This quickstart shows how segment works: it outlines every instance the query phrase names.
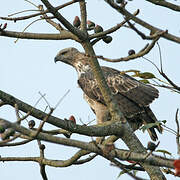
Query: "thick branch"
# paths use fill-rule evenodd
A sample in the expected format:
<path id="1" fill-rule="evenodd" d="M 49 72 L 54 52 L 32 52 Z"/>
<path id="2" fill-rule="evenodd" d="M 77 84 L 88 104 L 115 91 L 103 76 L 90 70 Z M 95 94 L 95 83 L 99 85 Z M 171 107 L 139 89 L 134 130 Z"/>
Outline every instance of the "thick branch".
<path id="1" fill-rule="evenodd" d="M 86 39 L 87 38 L 86 34 L 81 31 L 77 28 L 76 28 L 63 17 L 56 9 L 56 8 L 53 7 L 49 2 L 50 1 L 45 0 L 41 0 L 45 6 L 46 6 L 50 13 L 51 12 L 55 17 L 56 18 L 69 30 L 69 31 L 78 37 L 82 40 Z"/>
<path id="2" fill-rule="evenodd" d="M 72 122 L 67 120 L 63 120 L 53 116 L 49 116 L 49 118 L 47 119 L 47 123 L 49 123 L 57 127 L 67 130 L 71 132 L 85 135 L 90 136 L 99 136 L 116 135 L 121 136 L 125 125 L 120 122 L 113 122 L 115 123 L 110 122 L 104 123 L 105 124 L 101 126 L 95 125 L 97 126 L 92 126 L 76 125 L 76 124 Z M 42 120 L 46 117 L 47 117 L 47 114 L 42 111 L 37 109 L 10 95 L 0 90 L 0 99 L 2 100 L 13 107 L 16 103 L 19 109 L 20 110 L 26 113 L 30 113 L 30 115 L 38 119 Z"/>
<path id="3" fill-rule="evenodd" d="M 173 163 L 174 159 L 163 158 L 163 157 L 152 155 L 148 156 L 148 153 L 140 153 L 128 151 L 126 150 L 114 149 L 107 155 L 110 157 L 115 158 L 115 157 L 121 160 L 129 160 L 139 162 L 143 162 L 150 165 L 164 167 L 174 168 L 174 167 Z M 104 157 L 106 157 L 107 156 L 103 153 L 103 149 L 106 147 L 102 145 L 99 147 L 94 143 L 88 143 L 76 140 L 63 138 L 50 135 L 43 133 L 40 132 L 37 136 L 36 138 L 39 140 L 43 140 L 49 142 L 57 144 L 65 145 L 67 146 L 80 148 L 85 150 L 87 150 L 82 152 L 73 158 L 77 159 L 81 156 L 86 154 L 88 152 L 85 151 L 87 151 L 92 152 L 99 154 Z M 34 136 L 36 133 L 36 131 L 27 129 L 22 126 L 19 125 L 14 123 L 11 123 L 5 120 L 2 121 L 5 121 L 8 125 L 8 126 L 23 134 L 32 138 L 34 138 Z M 3 160 L 2 157 L 0 160 Z M 7 161 L 9 160 L 7 159 L 6 159 Z M 49 165 L 51 164 L 46 164 Z"/>
<path id="4" fill-rule="evenodd" d="M 87 34 L 87 15 L 86 6 L 86 2 L 83 0 L 79 2 L 80 6 L 81 18 L 81 30 L 85 33 Z"/>
<path id="5" fill-rule="evenodd" d="M 31 33 L 23 32 L 7 31 L 0 31 L 0 36 L 10 37 L 23 39 L 27 39 L 42 40 L 62 40 L 71 39 L 76 41 L 79 42 L 79 39 L 71 33 L 65 30 L 62 30 L 60 34 L 56 34 L 40 33 Z"/>
<path id="6" fill-rule="evenodd" d="M 153 4 L 165 7 L 175 11 L 180 11 L 180 6 L 173 4 L 164 0 L 145 0 L 152 3 L 153 3 Z"/>

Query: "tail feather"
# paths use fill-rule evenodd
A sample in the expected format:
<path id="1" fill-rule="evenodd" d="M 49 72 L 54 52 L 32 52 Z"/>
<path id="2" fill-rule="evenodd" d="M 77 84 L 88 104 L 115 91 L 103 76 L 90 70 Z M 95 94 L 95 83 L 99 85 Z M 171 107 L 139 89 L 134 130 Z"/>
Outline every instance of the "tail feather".
<path id="1" fill-rule="evenodd" d="M 157 119 L 149 107 L 146 107 L 145 109 L 144 107 L 145 113 L 141 114 L 143 115 L 142 119 L 143 117 L 143 123 L 145 124 L 154 123 L 158 121 Z M 158 137 L 156 133 L 155 129 L 157 129 L 159 133 L 162 133 L 163 129 L 159 123 L 158 125 L 156 125 L 153 127 L 148 129 L 148 132 L 152 140 L 155 141 L 159 138 Z"/>

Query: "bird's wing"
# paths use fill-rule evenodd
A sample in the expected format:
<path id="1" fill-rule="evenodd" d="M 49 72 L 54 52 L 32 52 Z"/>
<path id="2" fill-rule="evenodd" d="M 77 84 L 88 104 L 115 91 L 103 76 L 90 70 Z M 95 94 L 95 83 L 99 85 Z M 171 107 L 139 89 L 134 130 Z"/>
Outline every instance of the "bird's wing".
<path id="1" fill-rule="evenodd" d="M 156 98 L 157 98 L 159 93 L 157 89 L 149 85 L 143 84 L 145 83 L 140 82 L 133 78 L 125 74 L 123 74 L 119 71 L 108 67 L 102 67 L 102 69 L 104 73 L 104 75 L 107 81 L 107 83 L 111 90 L 113 94 L 117 96 L 119 94 L 129 99 L 129 100 L 134 102 L 140 106 L 147 106 Z"/>
<path id="2" fill-rule="evenodd" d="M 156 98 L 158 97 L 158 90 L 155 88 L 149 85 L 144 84 L 125 74 L 122 74 L 120 71 L 107 67 L 102 66 L 102 70 L 108 85 L 115 97 L 119 99 L 120 102 L 123 97 L 125 98 L 129 101 L 131 101 L 135 103 L 140 107 L 147 106 Z M 97 82 L 94 78 L 92 73 L 90 72 L 86 72 L 81 75 L 78 81 L 79 84 L 82 89 L 87 96 L 104 104 L 105 104 L 103 97 L 99 88 Z"/>

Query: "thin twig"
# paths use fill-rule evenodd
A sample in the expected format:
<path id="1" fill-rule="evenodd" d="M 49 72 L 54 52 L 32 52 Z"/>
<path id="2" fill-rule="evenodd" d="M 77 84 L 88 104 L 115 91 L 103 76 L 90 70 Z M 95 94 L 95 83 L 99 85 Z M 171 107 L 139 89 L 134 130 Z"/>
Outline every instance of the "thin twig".
<path id="1" fill-rule="evenodd" d="M 88 162 L 94 159 L 97 155 L 98 154 L 93 154 L 95 155 L 92 155 L 85 159 L 78 160 L 74 162 L 73 163 L 73 164 L 78 165 L 80 165 Z"/>
<path id="2" fill-rule="evenodd" d="M 42 148 L 42 145 L 40 140 L 37 140 L 38 145 L 40 152 L 40 159 L 41 159 L 39 163 L 41 176 L 42 176 L 43 180 L 48 180 L 47 175 L 45 168 L 45 164 L 43 164 L 44 154 L 44 148 Z"/>
<path id="3" fill-rule="evenodd" d="M 22 32 L 22 33 L 26 31 L 31 25 L 38 21 L 43 20 L 41 19 L 37 19 L 31 22 L 31 23 L 26 26 Z M 18 37 L 14 42 L 15 42 L 16 44 L 19 39 Z"/>
<path id="4" fill-rule="evenodd" d="M 26 144 L 32 141 L 32 139 L 26 139 L 28 140 L 24 140 L 19 142 L 12 143 L 0 144 L 0 147 L 6 147 L 7 146 L 8 147 L 13 146 L 17 146 Z"/>
<path id="5" fill-rule="evenodd" d="M 162 30 L 150 24 L 135 16 L 128 11 L 124 8 L 120 6 L 117 5 L 114 1 L 110 0 L 103 0 L 107 3 L 113 8 L 123 15 L 127 18 L 131 18 L 132 20 L 145 28 L 150 30 L 152 32 L 162 31 Z M 180 37 L 173 35 L 169 33 L 166 33 L 162 35 L 162 37 L 171 41 L 173 41 L 177 43 L 180 43 Z"/>
<path id="6" fill-rule="evenodd" d="M 37 5 L 28 0 L 23 0 L 25 1 L 37 8 Z"/>
<path id="7" fill-rule="evenodd" d="M 8 15 L 8 17 L 9 17 L 22 13 L 27 12 L 38 11 L 39 13 L 39 10 L 33 10 L 35 9 L 31 10 L 25 10 L 21 11 L 11 14 Z"/>
<path id="8" fill-rule="evenodd" d="M 68 94 L 70 91 L 70 89 L 68 89 L 66 93 L 62 96 L 55 106 L 54 109 L 56 109 L 62 101 Z"/>
<path id="9" fill-rule="evenodd" d="M 12 18 L 6 17 L 0 17 L 0 19 L 5 20 L 14 21 L 15 22 L 19 20 L 24 20 L 35 17 L 41 15 L 48 13 L 49 13 L 49 10 L 45 10 L 44 12 L 36 13 L 31 15 L 19 17 Z M 54 8 L 57 10 L 58 10 L 70 5 L 79 1 L 71 0 L 73 1 L 70 1 Z"/>
<path id="10" fill-rule="evenodd" d="M 119 23 L 115 26 L 102 32 L 93 34 L 89 36 L 89 38 L 90 40 L 96 38 L 102 37 L 108 34 L 110 34 L 116 31 L 122 27 L 123 27 L 126 22 L 132 18 L 128 18 L 124 20 L 120 23 Z M 134 12 L 133 15 L 135 16 L 139 14 L 139 10 L 138 10 Z"/>
<path id="11" fill-rule="evenodd" d="M 43 100 L 44 98 L 44 100 L 48 106 L 50 110 L 51 108 L 51 107 L 49 103 L 45 97 L 45 95 L 43 95 L 40 91 L 38 92 L 42 98 Z"/>
<path id="12" fill-rule="evenodd" d="M 177 127 L 177 133 L 176 138 L 177 148 L 177 152 L 180 156 L 180 128 L 178 119 L 178 115 L 179 109 L 176 110 L 175 119 Z"/>
<path id="13" fill-rule="evenodd" d="M 144 46 L 147 47 L 142 49 L 144 50 L 140 50 L 138 53 L 130 55 L 129 56 L 116 59 L 112 59 L 106 58 L 100 55 L 101 56 L 96 56 L 96 58 L 98 58 L 108 62 L 116 62 L 127 61 L 135 59 L 141 57 L 150 52 L 150 51 L 154 46 L 155 44 L 159 39 L 163 33 L 167 33 L 165 32 L 159 32 L 155 35 L 157 36 L 152 40 L 151 44 Z M 86 56 L 88 56 L 87 54 Z"/>
<path id="14" fill-rule="evenodd" d="M 164 73 L 162 65 L 162 58 L 160 46 L 161 45 L 157 44 L 158 46 L 159 51 L 160 55 L 160 59 L 161 71 L 159 73 L 172 85 L 176 90 L 180 91 L 180 86 L 176 85 L 173 81 L 170 80 L 168 76 Z"/>
<path id="15" fill-rule="evenodd" d="M 36 138 L 41 131 L 45 123 L 51 115 L 53 113 L 54 109 L 52 108 L 51 107 L 50 111 L 40 124 L 34 136 Z"/>

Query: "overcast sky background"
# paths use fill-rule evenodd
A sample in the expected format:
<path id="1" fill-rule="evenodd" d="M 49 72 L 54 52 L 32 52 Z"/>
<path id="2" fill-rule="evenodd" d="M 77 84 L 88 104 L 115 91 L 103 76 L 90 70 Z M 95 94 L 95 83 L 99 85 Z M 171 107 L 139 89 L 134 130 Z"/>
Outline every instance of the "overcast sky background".
<path id="1" fill-rule="evenodd" d="M 48 101 L 53 108 L 60 98 L 69 90 L 71 90 L 55 111 L 53 115 L 62 118 L 67 118 L 73 114 L 76 118 L 78 124 L 81 124 L 80 118 L 85 124 L 96 117 L 94 115 L 82 97 L 82 92 L 77 83 L 77 74 L 73 68 L 62 63 L 54 64 L 54 58 L 58 51 L 67 47 L 75 47 L 82 51 L 82 47 L 75 42 L 70 40 L 62 41 L 26 40 L 20 40 L 15 44 L 16 39 L 12 38 L 0 37 L 0 49 L 1 53 L 0 66 L 0 80 L 1 82 L 0 89 L 32 105 L 34 105 L 40 96 L 38 92 L 45 93 Z M 118 168 L 110 166 L 109 162 L 99 156 L 94 160 L 86 164 L 79 166 L 73 166 L 66 168 L 57 168 L 47 167 L 47 173 L 50 180 L 59 179 L 69 179 L 88 180 L 101 178 L 102 179 L 116 179 L 120 171 Z M 127 8 L 132 14 L 135 10 L 140 9 L 140 13 L 139 17 L 154 25 L 175 35 L 180 36 L 180 17 L 179 13 L 171 11 L 165 8 L 159 7 L 143 1 L 134 0 L 128 4 Z M 133 49 L 137 51 L 143 48 L 148 41 L 144 41 L 132 31 L 126 28 L 122 28 L 112 35 L 113 41 L 108 45 L 103 42 L 99 42 L 94 47 L 96 53 L 105 57 L 114 58 L 122 57 L 127 55 L 129 49 Z M 167 120 L 167 126 L 176 129 L 175 118 L 176 109 L 180 107 L 180 96 L 165 89 L 159 89 L 160 93 L 160 97 L 152 103 L 151 108 L 159 120 Z M 88 19 L 102 26 L 105 30 L 119 23 L 123 20 L 122 16 L 112 9 L 102 0 L 95 0 L 93 1 L 87 0 Z M 25 162 L 6 162 L 0 164 L 1 178 L 6 180 L 15 179 L 24 179 L 28 180 L 35 179 L 41 179 L 39 171 L 39 165 L 35 163 Z M 165 72 L 175 83 L 180 84 L 179 57 L 179 45 L 161 38 L 159 42 L 162 50 L 163 66 Z M 107 63 L 100 60 L 101 65 L 111 66 L 120 70 L 137 69 L 144 72 L 149 71 L 154 73 L 157 77 L 161 78 L 155 68 L 148 62 L 140 58 L 136 60 L 123 63 Z M 0 154 L 2 157 L 13 156 L 37 156 L 39 153 L 37 143 L 32 142 L 27 145 L 20 146 L 16 148 L 0 148 Z M 68 159 L 78 150 L 67 147 L 45 143 L 46 144 L 45 157 L 53 159 Z M 10 1 L 12 0 L 1 1 L 0 12 L 0 16 L 6 16 L 12 13 L 28 9 L 35 9 L 32 5 L 22 0 Z M 158 149 L 164 149 L 174 154 L 173 157 L 177 157 L 176 137 L 165 130 L 163 135 L 159 135 L 160 144 Z M 27 32 L 52 33 L 58 33 L 56 30 L 44 21 L 38 21 L 28 28 Z M 64 8 L 61 12 L 71 23 L 75 16 L 80 15 L 78 2 L 70 7 Z M 21 22 L 8 22 L 7 30 L 18 31 L 22 32 L 23 30 L 32 20 Z M 13 109 L 8 107 L 0 109 L 0 117 L 13 121 L 17 120 Z M 159 54 L 157 45 L 146 57 L 153 61 L 159 67 Z M 137 135 L 145 146 L 150 139 L 147 132 L 137 131 Z M 71 138 L 83 140 L 91 141 L 91 137 L 84 137 L 73 134 Z M 37 107 L 44 111 L 46 103 L 42 100 Z M 60 5 L 67 1 L 50 0 L 55 5 Z M 126 148 L 120 139 L 116 144 L 117 147 Z M 121 178 L 126 180 L 131 179 L 128 175 L 123 175 Z M 176 179 L 168 174 L 167 179 Z M 31 0 L 37 4 L 41 4 L 40 1 Z M 145 33 L 149 32 L 141 28 Z M 1 20 L 0 23 L 7 22 Z M 171 1 L 178 3 L 180 1 Z"/>

